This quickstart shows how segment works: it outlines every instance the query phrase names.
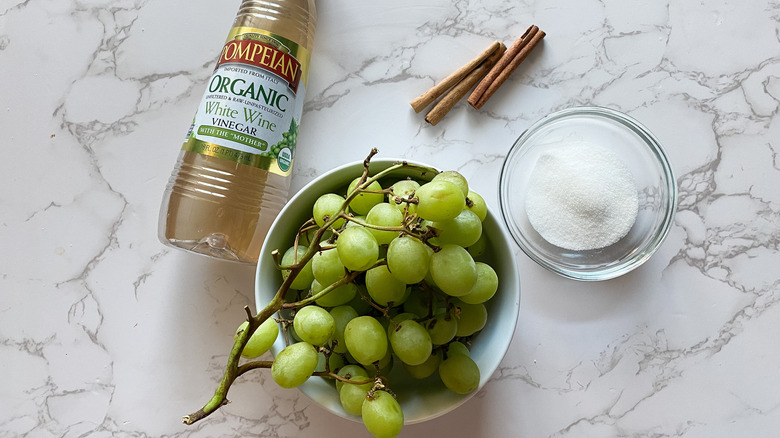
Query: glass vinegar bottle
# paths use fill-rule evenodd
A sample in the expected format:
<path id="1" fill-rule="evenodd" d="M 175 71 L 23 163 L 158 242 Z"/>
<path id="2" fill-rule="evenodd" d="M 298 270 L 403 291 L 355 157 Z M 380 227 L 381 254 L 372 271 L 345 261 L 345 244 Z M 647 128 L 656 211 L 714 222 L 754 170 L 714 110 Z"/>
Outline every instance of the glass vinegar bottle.
<path id="1" fill-rule="evenodd" d="M 268 229 L 288 199 L 294 155 L 307 80 L 316 21 L 314 0 L 280 0 L 258 1 L 243 0 L 200 104 L 165 191 L 159 219 L 159 238 L 165 244 L 215 258 L 255 264 Z"/>

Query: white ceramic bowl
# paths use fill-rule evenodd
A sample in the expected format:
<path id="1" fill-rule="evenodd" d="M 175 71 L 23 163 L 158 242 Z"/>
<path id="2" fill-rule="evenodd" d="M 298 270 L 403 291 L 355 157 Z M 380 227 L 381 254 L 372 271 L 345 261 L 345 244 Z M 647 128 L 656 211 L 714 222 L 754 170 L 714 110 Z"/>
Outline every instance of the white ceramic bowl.
<path id="1" fill-rule="evenodd" d="M 648 260 L 664 240 L 671 226 L 676 209 L 677 186 L 669 161 L 660 144 L 650 131 L 633 118 L 614 110 L 598 107 L 578 107 L 559 111 L 543 118 L 532 125 L 519 137 L 510 150 L 503 165 L 500 178 L 499 196 L 501 211 L 510 233 L 522 250 L 537 263 L 553 272 L 571 279 L 594 281 L 615 278 L 636 268 Z M 639 208 L 636 220 L 626 236 L 610 246 L 593 250 L 568 250 L 549 243 L 531 225 L 525 210 L 525 203 L 530 177 L 539 158 L 547 151 L 569 142 L 584 142 L 605 147 L 627 165 L 634 177 L 638 192 Z"/>
<path id="2" fill-rule="evenodd" d="M 483 224 L 483 232 L 489 241 L 491 255 L 487 260 L 496 271 L 500 281 L 499 291 L 486 304 L 489 314 L 488 322 L 481 332 L 474 336 L 471 348 L 471 356 L 479 367 L 481 374 L 480 389 L 484 386 L 496 369 L 506 353 L 515 330 L 519 310 L 520 286 L 515 256 L 509 243 L 510 238 L 496 215 L 491 210 Z M 298 228 L 305 220 L 311 217 L 311 208 L 316 199 L 324 193 L 345 191 L 349 182 L 362 174 L 362 161 L 345 165 L 321 175 L 303 188 L 291 198 L 272 225 L 261 251 L 256 273 L 256 303 L 258 312 L 268 304 L 281 283 L 280 273 L 276 270 L 271 254 L 274 249 L 285 250 L 291 245 Z M 406 424 L 413 424 L 431 419 L 451 411 L 462 404 L 478 391 L 466 396 L 456 394 L 444 387 L 436 374 L 428 379 L 416 380 L 390 372 L 391 388 L 397 395 L 403 409 Z M 316 403 L 333 413 L 342 417 L 359 421 L 358 417 L 347 414 L 341 407 L 338 394 L 332 382 L 322 378 L 313 377 L 298 388 Z M 399 160 L 378 158 L 371 161 L 370 169 L 372 174 L 388 167 Z M 418 179 L 431 179 L 433 174 L 422 176 L 417 172 L 405 169 L 393 177 L 411 176 Z M 274 356 L 286 346 L 280 335 L 272 349 Z M 402 367 L 395 365 L 394 371 Z"/>

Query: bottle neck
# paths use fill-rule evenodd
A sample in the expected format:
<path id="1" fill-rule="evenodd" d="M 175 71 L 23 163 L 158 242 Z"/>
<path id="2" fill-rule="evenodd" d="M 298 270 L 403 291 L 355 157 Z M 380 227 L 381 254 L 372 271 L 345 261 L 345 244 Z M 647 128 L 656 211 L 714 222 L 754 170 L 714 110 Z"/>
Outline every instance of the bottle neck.
<path id="1" fill-rule="evenodd" d="M 233 27 L 253 27 L 274 33 L 295 42 L 311 52 L 316 24 L 316 14 L 314 0 L 243 0 L 236 15 Z"/>

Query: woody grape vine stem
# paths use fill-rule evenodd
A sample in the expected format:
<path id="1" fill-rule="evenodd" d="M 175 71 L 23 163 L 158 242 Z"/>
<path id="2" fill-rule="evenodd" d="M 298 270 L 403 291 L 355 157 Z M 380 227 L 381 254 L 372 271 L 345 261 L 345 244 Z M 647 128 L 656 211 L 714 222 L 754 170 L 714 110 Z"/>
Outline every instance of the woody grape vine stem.
<path id="1" fill-rule="evenodd" d="M 312 239 L 312 243 L 296 263 L 290 266 L 284 266 L 290 273 L 279 288 L 269 304 L 257 314 L 253 316 L 249 307 L 245 307 L 248 325 L 245 329 L 236 335 L 231 349 L 223 376 L 210 400 L 200 409 L 181 418 L 184 424 L 191 425 L 207 417 L 229 402 L 227 396 L 230 388 L 237 378 L 249 371 L 261 368 L 270 368 L 274 361 L 251 361 L 240 365 L 241 353 L 252 335 L 262 323 L 283 308 L 301 307 L 314 301 L 339 286 L 351 282 L 361 272 L 349 272 L 337 282 L 327 287 L 317 294 L 294 303 L 284 303 L 284 297 L 293 281 L 306 264 L 321 248 L 320 243 L 326 231 L 330 229 L 334 223 L 345 215 L 349 204 L 357 195 L 367 190 L 368 185 L 384 177 L 401 168 L 413 168 L 424 174 L 429 172 L 434 175 L 439 172 L 435 169 L 414 165 L 404 162 L 397 163 L 369 177 L 369 167 L 370 159 L 379 152 L 374 148 L 363 162 L 364 170 L 358 188 L 348 195 L 339 212 L 326 220 L 322 227 L 318 228 Z M 324 373 L 329 377 L 340 380 L 345 380 L 333 373 Z M 274 251 L 274 259 L 279 266 L 278 251 Z"/>

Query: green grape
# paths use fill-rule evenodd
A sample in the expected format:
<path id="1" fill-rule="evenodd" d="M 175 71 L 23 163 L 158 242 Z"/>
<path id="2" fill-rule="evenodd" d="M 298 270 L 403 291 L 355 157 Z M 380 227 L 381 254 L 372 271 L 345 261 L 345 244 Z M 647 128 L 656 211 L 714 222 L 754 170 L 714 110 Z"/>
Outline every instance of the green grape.
<path id="1" fill-rule="evenodd" d="M 329 285 L 341 279 L 345 274 L 345 268 L 338 255 L 336 248 L 319 251 L 312 257 L 311 263 L 312 275 L 321 285 Z"/>
<path id="2" fill-rule="evenodd" d="M 493 268 L 486 264 L 481 262 L 476 262 L 475 265 L 477 269 L 477 279 L 471 291 L 467 294 L 459 297 L 462 302 L 469 304 L 475 304 L 484 303 L 494 296 L 498 288 L 498 277 Z"/>
<path id="3" fill-rule="evenodd" d="M 404 420 L 403 413 L 399 403 L 392 395 L 385 391 L 374 391 L 373 396 L 368 397 L 364 400 L 362 408 L 362 419 L 365 426 L 370 433 L 376 438 L 390 438 L 398 436 L 403 428 Z"/>
<path id="4" fill-rule="evenodd" d="M 366 216 L 366 223 L 370 225 L 385 227 L 400 227 L 403 222 L 403 215 L 398 209 L 387 203 L 382 203 L 374 205 Z M 393 239 L 399 235 L 399 231 L 388 231 L 375 229 L 368 227 L 380 245 L 389 244 Z"/>
<path id="5" fill-rule="evenodd" d="M 480 380 L 480 372 L 476 363 L 468 356 L 461 354 L 456 354 L 449 356 L 440 363 L 439 368 L 439 376 L 446 387 L 456 393 L 461 394 L 468 394 L 474 391 L 478 388 Z"/>
<path id="6" fill-rule="evenodd" d="M 418 199 L 417 214 L 423 219 L 434 221 L 442 221 L 454 218 L 465 208 L 465 196 L 459 187 L 450 181 L 441 180 L 439 181 L 432 181 L 424 184 L 415 192 Z"/>
<path id="7" fill-rule="evenodd" d="M 247 342 L 240 356 L 247 358 L 255 358 L 260 356 L 269 350 L 277 338 L 279 331 L 278 323 L 272 318 L 268 318 L 254 332 Z M 248 327 L 248 321 L 244 321 L 239 327 L 236 332 L 236 337 Z"/>
<path id="8" fill-rule="evenodd" d="M 386 327 L 388 338 L 392 331 L 402 322 L 406 320 L 415 319 L 416 315 L 412 313 L 403 312 L 398 314 L 394 316 L 389 320 L 385 319 L 386 323 Z"/>
<path id="9" fill-rule="evenodd" d="M 404 235 L 393 239 L 389 244 L 387 251 L 387 261 L 388 267 L 393 276 L 400 281 L 406 284 L 416 284 L 423 280 L 428 271 L 428 267 L 430 260 L 430 254 L 427 246 L 418 239 L 407 235 Z"/>
<path id="10" fill-rule="evenodd" d="M 425 247 L 429 255 L 429 257 L 433 255 L 435 251 L 434 250 L 431 246 L 426 245 Z"/>
<path id="11" fill-rule="evenodd" d="M 339 398 L 342 406 L 348 414 L 359 416 L 362 412 L 363 403 L 366 398 L 368 393 L 373 387 L 373 383 L 360 384 L 344 383 L 339 392 Z"/>
<path id="12" fill-rule="evenodd" d="M 414 214 L 416 211 L 416 204 L 410 204 L 406 201 L 420 186 L 420 184 L 413 180 L 408 179 L 398 181 L 391 186 L 392 193 L 388 195 L 387 202 L 402 212 L 408 207 L 409 214 Z"/>
<path id="13" fill-rule="evenodd" d="M 298 342 L 284 348 L 275 358 L 271 367 L 271 372 L 273 380 L 280 386 L 284 388 L 292 388 L 298 386 L 306 381 L 314 371 L 318 362 L 318 356 L 317 351 L 313 345 L 306 342 Z"/>
<path id="14" fill-rule="evenodd" d="M 345 304 L 351 301 L 357 293 L 357 286 L 353 283 L 348 283 L 337 287 L 316 300 L 316 304 L 322 307 L 333 307 Z M 315 279 L 312 283 L 311 290 L 312 295 L 315 295 L 322 291 L 325 287 L 320 282 Z"/>
<path id="15" fill-rule="evenodd" d="M 441 172 L 433 177 L 431 181 L 447 181 L 451 182 L 457 186 L 462 192 L 465 196 L 469 193 L 469 188 L 468 183 L 465 177 L 458 172 L 450 170 L 450 171 Z"/>
<path id="16" fill-rule="evenodd" d="M 333 351 L 337 353 L 343 353 L 348 352 L 344 340 L 344 331 L 348 322 L 358 316 L 357 311 L 352 307 L 348 305 L 341 305 L 331 309 L 329 312 L 333 318 L 335 323 L 335 330 L 332 339 L 336 341 L 333 347 Z"/>
<path id="17" fill-rule="evenodd" d="M 436 238 L 436 244 L 440 245 L 449 244 L 454 244 L 464 247 L 468 247 L 476 243 L 482 235 L 482 223 L 477 214 L 468 209 L 463 209 L 455 218 L 444 221 L 434 222 L 430 225 L 438 230 L 438 235 Z"/>
<path id="18" fill-rule="evenodd" d="M 451 296 L 461 296 L 469 293 L 476 281 L 477 274 L 475 263 L 469 253 L 464 248 L 452 244 L 442 245 L 440 251 L 436 252 L 431 256 L 429 268 L 432 279 L 438 288 L 445 293 Z"/>
<path id="19" fill-rule="evenodd" d="M 479 217 L 481 221 L 484 221 L 487 215 L 487 206 L 482 196 L 477 193 L 473 191 L 469 190 L 467 196 L 467 204 L 466 208 L 474 212 Z"/>
<path id="20" fill-rule="evenodd" d="M 425 326 L 431 338 L 432 343 L 435 345 L 441 345 L 450 342 L 456 335 L 458 323 L 457 319 L 446 310 L 442 310 L 429 320 L 425 322 Z"/>
<path id="21" fill-rule="evenodd" d="M 395 278 L 389 271 L 387 265 L 381 265 L 370 269 L 366 272 L 365 279 L 365 283 L 369 296 L 379 305 L 384 307 L 393 302 L 393 306 L 401 304 L 406 293 L 406 284 Z"/>
<path id="22" fill-rule="evenodd" d="M 356 361 L 362 365 L 367 366 L 381 359 L 386 355 L 388 347 L 388 338 L 386 333 L 381 324 L 374 318 L 370 316 L 358 316 L 350 321 L 345 328 L 344 335 L 345 344 L 349 352 Z"/>
<path id="23" fill-rule="evenodd" d="M 414 378 L 419 379 L 424 379 L 434 374 L 438 369 L 438 367 L 442 359 L 442 354 L 439 349 L 431 354 L 427 360 L 421 364 L 417 365 L 410 365 L 403 362 L 402 363 L 408 374 Z"/>
<path id="24" fill-rule="evenodd" d="M 433 279 L 432 274 L 430 270 L 430 263 L 429 265 L 429 269 L 427 274 L 423 281 L 424 284 L 430 287 L 430 290 L 432 290 L 437 293 L 440 293 L 441 291 L 436 284 Z"/>
<path id="25" fill-rule="evenodd" d="M 340 377 L 345 378 L 353 382 L 366 382 L 370 381 L 367 371 L 362 366 L 354 364 L 347 364 L 340 368 L 336 374 Z M 349 384 L 336 379 L 336 388 L 339 392 L 344 384 Z"/>
<path id="26" fill-rule="evenodd" d="M 344 360 L 342 356 L 338 354 L 330 354 L 328 361 L 328 368 L 326 368 L 325 363 L 326 357 L 323 352 L 318 352 L 318 363 L 315 369 L 315 372 L 319 372 L 332 371 L 342 368 L 345 364 Z"/>
<path id="27" fill-rule="evenodd" d="M 380 193 L 365 193 L 365 192 L 356 196 L 349 204 L 350 209 L 360 215 L 366 215 L 372 207 L 384 201 L 384 194 Z M 380 183 L 375 181 L 368 185 L 368 186 L 365 190 L 373 192 L 378 192 L 382 190 Z M 348 196 L 354 191 L 362 177 L 358 177 L 351 182 L 348 187 L 347 194 Z"/>
<path id="28" fill-rule="evenodd" d="M 460 354 L 470 356 L 470 352 L 467 346 L 461 342 L 457 341 L 454 341 L 447 344 L 447 348 L 446 352 L 448 357 L 453 355 Z"/>
<path id="29" fill-rule="evenodd" d="M 385 375 L 385 376 L 389 374 L 393 367 L 393 356 L 391 348 L 387 348 L 387 352 L 386 352 L 385 356 L 376 363 L 376 367 L 378 368 L 380 375 Z"/>
<path id="30" fill-rule="evenodd" d="M 320 227 L 322 227 L 326 221 L 326 217 L 331 218 L 340 213 L 346 198 L 333 193 L 328 193 L 320 196 L 315 202 L 313 209 L 313 217 L 316 223 Z M 343 218 L 338 220 L 333 224 L 333 228 L 339 229 L 343 225 L 345 220 Z"/>
<path id="31" fill-rule="evenodd" d="M 373 234 L 363 227 L 348 227 L 340 235 L 336 244 L 339 257 L 345 267 L 351 271 L 364 271 L 374 265 L 378 259 L 379 253 L 379 246 Z"/>
<path id="32" fill-rule="evenodd" d="M 348 227 L 353 227 L 357 226 L 360 227 L 364 226 L 363 223 L 365 223 L 366 218 L 365 215 L 354 215 L 351 217 L 355 220 L 349 220 L 346 225 Z"/>
<path id="33" fill-rule="evenodd" d="M 312 263 L 310 259 L 299 272 L 296 277 L 292 282 L 290 287 L 293 289 L 308 289 L 314 278 L 312 271 Z M 281 266 L 291 266 L 299 261 L 307 251 L 306 247 L 299 245 L 298 244 L 297 251 L 295 246 L 289 248 L 284 254 L 281 260 Z M 290 274 L 290 270 L 283 269 L 281 272 L 284 280 L 288 278 Z"/>
<path id="34" fill-rule="evenodd" d="M 389 339 L 394 353 L 401 361 L 410 365 L 418 365 L 426 361 L 432 352 L 432 344 L 430 336 L 427 330 L 419 323 L 411 319 L 401 321 L 395 329 L 390 330 L 390 334 Z"/>
<path id="35" fill-rule="evenodd" d="M 487 311 L 484 304 L 469 304 L 459 301 L 454 304 L 460 308 L 456 336 L 461 337 L 469 336 L 477 332 L 483 328 L 487 320 Z"/>
<path id="36" fill-rule="evenodd" d="M 467 250 L 474 260 L 480 259 L 485 253 L 488 247 L 488 242 L 487 238 L 485 234 L 483 234 L 476 243 L 468 247 Z"/>
<path id="37" fill-rule="evenodd" d="M 296 313 L 293 320 L 293 327 L 300 338 L 304 341 L 317 346 L 322 346 L 330 340 L 335 331 L 335 319 L 324 309 L 314 305 L 309 305 L 299 309 Z"/>

